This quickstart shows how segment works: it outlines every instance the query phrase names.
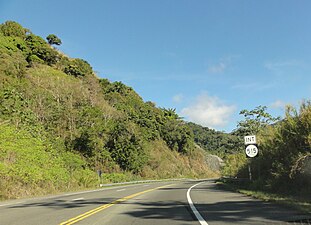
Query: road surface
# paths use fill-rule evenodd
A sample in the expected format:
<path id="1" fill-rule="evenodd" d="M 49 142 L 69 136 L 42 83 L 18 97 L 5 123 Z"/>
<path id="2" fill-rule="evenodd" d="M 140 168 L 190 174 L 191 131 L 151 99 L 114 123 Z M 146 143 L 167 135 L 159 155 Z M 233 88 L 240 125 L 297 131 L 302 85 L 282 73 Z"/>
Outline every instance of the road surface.
<path id="1" fill-rule="evenodd" d="M 67 225 L 71 224 L 84 225 L 149 225 L 153 224 L 174 225 L 198 225 L 241 224 L 304 224 L 300 222 L 294 222 L 307 217 L 305 215 L 286 208 L 252 199 L 243 195 L 220 189 L 213 180 L 206 181 L 176 181 L 138 184 L 106 188 L 98 190 L 47 197 L 24 200 L 17 200 L 4 202 L 0 202 L 0 225 Z"/>

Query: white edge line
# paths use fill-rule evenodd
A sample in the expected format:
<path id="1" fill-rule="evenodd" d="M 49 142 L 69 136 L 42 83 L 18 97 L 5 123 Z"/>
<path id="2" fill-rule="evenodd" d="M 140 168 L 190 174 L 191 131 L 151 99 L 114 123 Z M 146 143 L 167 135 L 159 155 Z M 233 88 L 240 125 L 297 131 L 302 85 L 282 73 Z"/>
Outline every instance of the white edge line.
<path id="1" fill-rule="evenodd" d="M 73 199 L 70 201 L 80 201 L 85 199 L 82 197 L 80 198 Z"/>
<path id="2" fill-rule="evenodd" d="M 120 190 L 115 190 L 118 192 L 125 191 L 127 189 L 118 189 Z"/>
<path id="3" fill-rule="evenodd" d="M 15 205 L 22 203 L 25 203 L 22 201 L 18 202 L 16 202 L 4 204 L 1 204 L 0 207 L 8 206 Z"/>
<path id="4" fill-rule="evenodd" d="M 208 224 L 203 218 L 199 212 L 194 205 L 192 200 L 190 196 L 190 193 L 191 189 L 198 185 L 202 183 L 203 183 L 205 182 L 201 182 L 199 183 L 198 183 L 190 187 L 187 192 L 187 199 L 190 207 L 192 211 L 201 225 L 208 225 Z"/>

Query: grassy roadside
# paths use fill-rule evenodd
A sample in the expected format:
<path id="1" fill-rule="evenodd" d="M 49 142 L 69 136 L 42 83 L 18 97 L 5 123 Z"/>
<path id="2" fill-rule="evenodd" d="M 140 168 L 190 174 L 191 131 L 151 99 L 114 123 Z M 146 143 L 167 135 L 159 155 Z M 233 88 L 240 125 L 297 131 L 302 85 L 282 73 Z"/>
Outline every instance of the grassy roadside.
<path id="1" fill-rule="evenodd" d="M 259 199 L 263 201 L 269 202 L 273 202 L 278 204 L 292 208 L 302 212 L 305 213 L 311 214 L 311 199 L 309 195 L 309 197 L 290 194 L 280 193 L 273 193 L 268 191 L 258 190 L 252 188 L 250 183 L 249 182 L 244 180 L 240 181 L 232 179 L 222 179 L 224 178 L 217 180 L 217 185 L 227 190 L 233 191 L 236 192 Z"/>
<path id="2" fill-rule="evenodd" d="M 100 182 L 96 169 L 88 165 L 89 161 L 76 152 L 66 151 L 62 145 L 57 145 L 46 137 L 38 135 L 34 135 L 29 131 L 25 129 L 16 129 L 16 127 L 10 124 L 0 124 L 0 201 L 42 196 L 67 192 L 89 190 L 99 187 L 99 184 L 109 184 L 127 182 L 141 180 L 154 180 L 174 178 L 192 178 L 219 177 L 219 173 L 211 170 L 205 161 L 205 156 L 203 150 L 198 149 L 194 149 L 192 153 L 188 155 L 181 154 L 168 148 L 163 140 L 156 140 L 146 144 L 149 155 L 149 159 L 141 172 L 136 174 L 129 171 L 125 171 L 116 166 L 107 164 L 103 169 Z"/>

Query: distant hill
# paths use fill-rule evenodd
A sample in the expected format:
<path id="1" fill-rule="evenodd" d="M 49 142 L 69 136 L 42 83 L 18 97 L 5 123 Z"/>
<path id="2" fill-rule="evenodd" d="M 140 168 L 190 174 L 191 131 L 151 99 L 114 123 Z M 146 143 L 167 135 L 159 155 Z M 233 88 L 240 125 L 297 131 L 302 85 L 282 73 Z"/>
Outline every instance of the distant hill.
<path id="1" fill-rule="evenodd" d="M 214 137 L 224 138 L 220 132 L 213 131 L 182 121 L 173 109 L 158 108 L 153 102 L 146 102 L 131 88 L 120 82 L 111 82 L 97 77 L 89 63 L 82 59 L 68 57 L 52 46 L 61 44 L 61 40 L 55 35 L 49 35 L 47 41 L 13 21 L 8 21 L 0 25 L 0 172 L 0 199 L 14 198 L 24 196 L 91 187 L 98 185 L 97 171 L 101 170 L 103 174 L 101 182 L 114 182 L 148 178 L 193 177 L 209 177 L 218 175 L 211 171 L 205 160 L 206 153 L 196 146 L 195 142 L 205 149 L 223 151 L 223 141 L 215 143 Z"/>
<path id="2" fill-rule="evenodd" d="M 197 124 L 189 122 L 188 126 L 192 131 L 194 135 L 194 140 L 199 146 L 207 151 L 215 154 L 221 156 L 223 156 L 227 154 L 232 154 L 243 150 L 244 146 L 244 141 L 241 137 L 241 136 L 214 130 L 207 127 L 203 127 Z"/>

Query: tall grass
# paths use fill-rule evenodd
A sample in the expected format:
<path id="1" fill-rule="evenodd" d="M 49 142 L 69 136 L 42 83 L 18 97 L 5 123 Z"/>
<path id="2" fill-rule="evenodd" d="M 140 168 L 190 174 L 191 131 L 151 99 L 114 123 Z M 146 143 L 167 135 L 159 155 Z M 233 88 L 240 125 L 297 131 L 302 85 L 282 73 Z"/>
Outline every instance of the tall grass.
<path id="1" fill-rule="evenodd" d="M 68 152 L 57 152 L 50 143 L 39 138 L 33 137 L 29 132 L 19 129 L 18 131 L 14 126 L 1 124 L 0 129 L 0 199 L 18 198 L 27 196 L 38 195 L 76 189 L 80 187 L 87 187 L 94 186 L 96 181 L 96 175 L 93 171 L 86 169 L 84 161 L 76 154 Z"/>
<path id="2" fill-rule="evenodd" d="M 213 172 L 208 166 L 205 161 L 205 152 L 202 150 L 197 148 L 187 155 L 182 154 L 176 151 L 171 151 L 163 141 L 157 140 L 150 143 L 148 147 L 150 158 L 147 164 L 141 173 L 142 177 L 159 179 L 170 178 L 186 178 L 184 177 L 195 178 L 220 177 L 217 172 Z"/>
<path id="3" fill-rule="evenodd" d="M 304 101 L 298 110 L 291 106 L 287 106 L 284 119 L 276 124 L 267 127 L 260 131 L 258 135 L 259 156 L 250 160 L 242 159 L 239 155 L 228 157 L 226 166 L 224 172 L 232 176 L 238 176 L 247 178 L 249 164 L 252 170 L 253 180 L 249 187 L 254 190 L 259 190 L 282 193 L 299 197 L 300 196 L 311 199 L 311 162 L 310 158 L 311 148 L 311 101 Z"/>

